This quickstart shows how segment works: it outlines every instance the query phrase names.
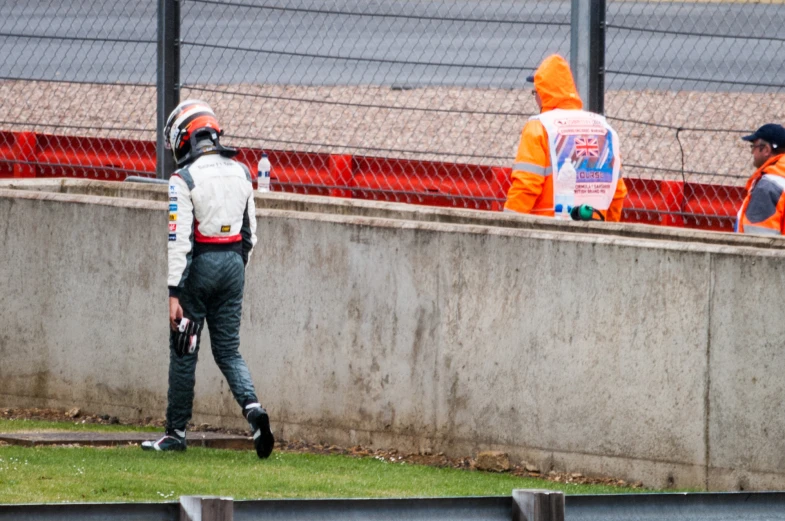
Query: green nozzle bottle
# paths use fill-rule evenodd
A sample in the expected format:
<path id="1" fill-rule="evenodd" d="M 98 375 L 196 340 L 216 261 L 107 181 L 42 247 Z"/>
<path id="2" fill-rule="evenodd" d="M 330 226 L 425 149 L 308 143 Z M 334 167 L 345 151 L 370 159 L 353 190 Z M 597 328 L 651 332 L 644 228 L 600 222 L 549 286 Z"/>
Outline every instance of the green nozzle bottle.
<path id="1" fill-rule="evenodd" d="M 592 206 L 583 204 L 575 207 L 572 209 L 571 214 L 572 219 L 578 221 L 588 221 L 592 220 L 595 211 Z"/>

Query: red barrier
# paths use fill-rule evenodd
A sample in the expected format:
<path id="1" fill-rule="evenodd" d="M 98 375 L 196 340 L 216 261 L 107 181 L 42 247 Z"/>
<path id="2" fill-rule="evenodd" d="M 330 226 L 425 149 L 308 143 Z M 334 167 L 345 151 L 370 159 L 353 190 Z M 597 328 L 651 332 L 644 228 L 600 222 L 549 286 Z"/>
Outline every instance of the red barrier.
<path id="1" fill-rule="evenodd" d="M 267 150 L 269 160 L 273 166 L 271 173 L 271 190 L 312 195 L 318 195 L 329 196 L 331 188 L 335 186 L 333 182 L 333 175 L 331 171 L 331 156 L 328 154 Z M 255 184 L 258 162 L 262 154 L 261 150 L 254 149 L 240 148 L 237 159 L 249 167 Z"/>
<path id="2" fill-rule="evenodd" d="M 510 168 L 319 153 L 267 150 L 272 166 L 271 187 L 273 191 L 478 209 L 496 211 L 502 210 L 510 184 Z M 0 131 L 0 177 L 77 177 L 121 181 L 130 175 L 154 177 L 156 168 L 156 146 L 154 142 Z M 628 179 L 628 194 L 622 217 L 622 221 L 726 231 L 732 231 L 736 213 L 745 193 L 744 188 L 720 185 L 707 185 L 667 180 Z M 250 167 L 255 182 L 257 166 L 262 150 L 241 148 L 237 159 Z"/>
<path id="3" fill-rule="evenodd" d="M 2 131 L 0 134 L 0 177 L 35 177 L 36 173 L 34 164 L 36 148 L 36 134 L 31 132 L 22 132 L 16 133 L 12 132 Z"/>
<path id="4" fill-rule="evenodd" d="M 154 142 L 97 138 L 87 138 L 67 136 L 39 135 L 39 144 L 36 155 L 36 160 L 39 165 L 38 177 L 85 177 L 98 179 L 123 181 L 129 175 L 154 175 L 156 168 L 156 147 Z"/>
<path id="5" fill-rule="evenodd" d="M 510 183 L 509 170 L 496 167 L 367 157 L 354 157 L 353 185 L 352 196 L 356 198 L 402 202 L 411 202 L 424 205 L 458 207 L 498 211 L 502 209 Z"/>
<path id="6" fill-rule="evenodd" d="M 738 211 L 746 194 L 746 188 L 741 186 L 714 185 L 691 183 L 686 183 L 684 190 L 684 227 L 724 231 L 733 231 Z"/>
<path id="7" fill-rule="evenodd" d="M 745 187 L 733 186 L 636 179 L 625 179 L 628 189 L 628 194 L 623 213 L 622 221 L 721 231 L 733 231 L 737 212 L 746 193 Z"/>
<path id="8" fill-rule="evenodd" d="M 0 178 L 7 178 L 14 177 L 14 163 L 16 156 L 15 146 L 16 140 L 16 133 L 5 131 L 0 131 Z"/>
<path id="9" fill-rule="evenodd" d="M 154 176 L 156 168 L 156 146 L 154 142 L 41 134 L 29 132 L 0 132 L 0 177 L 76 177 L 122 181 L 129 175 L 144 176 Z"/>
<path id="10" fill-rule="evenodd" d="M 416 161 L 334 154 L 308 153 L 268 150 L 268 158 L 274 166 L 271 175 L 271 189 L 275 191 L 397 202 L 405 202 L 437 206 L 464 207 L 489 210 L 501 210 L 509 187 L 509 169 L 485 166 Z M 255 180 L 257 164 L 262 151 L 251 149 L 240 149 L 238 160 L 249 166 Z"/>
<path id="11" fill-rule="evenodd" d="M 32 132 L 17 133 L 13 149 L 14 154 L 18 162 L 13 166 L 14 176 L 19 178 L 24 177 L 35 177 L 35 169 L 30 163 L 36 153 L 37 135 Z"/>
<path id="12" fill-rule="evenodd" d="M 330 155 L 329 168 L 333 186 L 342 187 L 350 187 L 354 186 L 354 165 L 353 156 L 349 155 Z M 335 197 L 352 197 L 353 195 L 351 190 L 332 188 L 329 195 Z"/>
<path id="13" fill-rule="evenodd" d="M 628 190 L 628 195 L 625 201 L 622 221 L 627 222 L 633 222 L 658 225 L 675 226 L 684 226 L 681 205 L 683 198 L 684 183 L 676 181 L 640 179 L 634 178 L 626 178 L 625 182 Z"/>

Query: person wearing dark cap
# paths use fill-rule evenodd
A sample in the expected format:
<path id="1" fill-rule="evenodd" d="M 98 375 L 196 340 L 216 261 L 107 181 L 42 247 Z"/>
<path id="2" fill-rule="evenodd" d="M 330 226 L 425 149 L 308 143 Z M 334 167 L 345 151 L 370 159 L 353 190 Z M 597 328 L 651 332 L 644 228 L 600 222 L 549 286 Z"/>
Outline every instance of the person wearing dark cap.
<path id="1" fill-rule="evenodd" d="M 527 80 L 534 83 L 534 96 L 541 113 L 529 119 L 523 129 L 512 170 L 511 183 L 504 209 L 508 211 L 568 219 L 619 221 L 627 190 L 622 178 L 619 137 L 602 115 L 582 110 L 583 105 L 577 91 L 569 65 L 563 57 L 554 54 L 544 59 L 535 72 Z M 574 212 L 585 209 L 589 212 Z"/>
<path id="2" fill-rule="evenodd" d="M 785 128 L 778 124 L 769 123 L 762 126 L 752 134 L 741 138 L 750 143 L 753 163 L 757 170 L 748 180 L 746 186 L 747 193 L 738 213 L 736 227 L 738 233 L 762 235 L 781 235 L 785 233 Z"/>

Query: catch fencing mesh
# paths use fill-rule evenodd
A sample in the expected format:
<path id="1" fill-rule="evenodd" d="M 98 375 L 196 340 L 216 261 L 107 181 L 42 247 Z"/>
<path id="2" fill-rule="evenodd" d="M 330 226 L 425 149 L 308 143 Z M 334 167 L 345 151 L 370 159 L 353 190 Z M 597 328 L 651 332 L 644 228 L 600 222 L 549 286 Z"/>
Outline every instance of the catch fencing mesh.
<path id="1" fill-rule="evenodd" d="M 155 140 L 157 9 L 156 2 L 132 2 L 121 3 L 86 0 L 71 2 L 33 0 L 22 2 L 3 0 L 0 4 L 3 14 L 0 18 L 0 162 L 0 177 L 71 176 L 121 180 L 130 175 L 154 176 L 155 148 L 148 143 Z M 100 139 L 83 140 L 75 136 L 88 136 Z"/>
<path id="2" fill-rule="evenodd" d="M 225 143 L 250 150 L 240 157 L 254 170 L 260 151 L 268 151 L 273 161 L 273 189 L 498 210 L 504 201 L 517 142 L 526 119 L 537 111 L 525 79 L 546 55 L 556 52 L 570 59 L 570 2 L 415 0 L 368 2 L 357 0 L 184 0 L 180 2 L 180 98 L 202 98 L 213 106 L 226 129 Z M 692 219 L 670 223 L 711 227 L 727 220 L 752 169 L 748 145 L 739 138 L 764 123 L 785 121 L 785 64 L 785 11 L 781 1 L 696 3 L 607 1 L 605 111 L 620 136 L 626 177 L 630 180 L 625 219 L 659 222 L 665 214 Z M 0 176 L 76 176 L 118 180 L 130 175 L 155 176 L 157 1 L 117 4 L 91 0 L 69 2 L 0 0 L 4 15 L 0 23 Z M 676 183 L 685 196 L 667 202 L 662 181 Z"/>
<path id="3" fill-rule="evenodd" d="M 508 181 L 489 169 L 461 168 L 455 165 L 510 166 L 525 119 L 538 110 L 525 80 L 545 54 L 553 52 L 570 53 L 570 4 L 561 2 L 397 0 L 388 2 L 287 0 L 232 2 L 208 0 L 190 0 L 182 6 L 181 99 L 200 98 L 214 106 L 233 145 L 271 151 L 273 189 L 321 193 L 332 187 L 355 197 L 497 209 L 504 201 Z M 323 180 L 314 165 L 296 163 L 321 161 L 319 154 L 348 155 L 374 180 L 360 181 L 362 174 Z M 463 197 L 475 182 L 485 183 L 484 195 Z M 277 151 L 310 152 L 295 157 Z"/>
<path id="4" fill-rule="evenodd" d="M 718 227 L 723 208 L 730 202 L 738 204 L 745 182 L 754 170 L 748 142 L 739 139 L 764 124 L 785 122 L 785 62 L 781 58 L 785 49 L 785 7 L 781 1 L 750 1 L 688 3 L 665 1 L 644 3 L 607 0 L 605 115 L 621 136 L 626 176 L 646 180 L 667 180 L 683 183 L 686 197 L 667 211 L 688 218 L 697 226 Z M 641 212 L 638 217 L 648 221 L 657 212 Z M 630 193 L 633 198 L 649 197 L 653 194 Z M 632 184 L 633 189 L 651 186 L 647 184 Z"/>

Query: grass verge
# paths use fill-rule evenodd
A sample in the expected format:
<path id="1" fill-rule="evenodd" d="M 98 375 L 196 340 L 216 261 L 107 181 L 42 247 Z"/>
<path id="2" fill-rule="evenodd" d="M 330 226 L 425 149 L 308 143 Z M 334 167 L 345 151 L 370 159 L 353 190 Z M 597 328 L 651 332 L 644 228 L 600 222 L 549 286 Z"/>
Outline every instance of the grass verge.
<path id="1" fill-rule="evenodd" d="M 238 451 L 189 448 L 185 453 L 155 453 L 141 451 L 137 446 L 105 448 L 83 447 L 25 447 L 0 444 L 0 503 L 151 501 L 175 500 L 182 495 L 223 495 L 239 499 L 286 498 L 433 497 L 508 495 L 516 488 L 539 488 L 561 490 L 569 494 L 587 494 L 641 492 L 640 488 L 561 483 L 529 477 L 410 464 L 380 457 L 359 457 L 288 452 L 275 452 L 269 460 L 259 460 L 253 451 Z M 43 421 L 17 419 L 0 421 L 0 432 L 43 431 L 160 431 L 159 428 Z"/>
<path id="2" fill-rule="evenodd" d="M 154 453 L 141 451 L 138 447 L 95 448 L 79 447 L 41 447 L 29 448 L 8 445 L 0 447 L 0 503 L 148 501 L 176 500 L 180 495 L 224 495 L 239 499 L 277 498 L 476 496 L 509 495 L 514 488 L 544 488 L 561 490 L 569 494 L 586 494 L 636 492 L 640 490 L 594 485 L 561 484 L 532 478 L 522 478 L 509 475 L 396 463 L 370 458 L 356 458 L 338 455 L 275 453 L 267 460 L 259 460 L 253 451 L 238 451 L 192 448 L 183 453 Z"/>

